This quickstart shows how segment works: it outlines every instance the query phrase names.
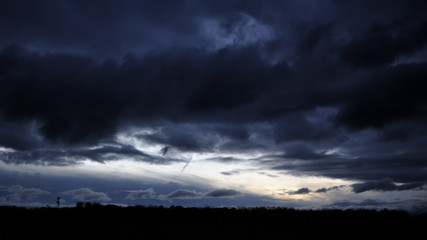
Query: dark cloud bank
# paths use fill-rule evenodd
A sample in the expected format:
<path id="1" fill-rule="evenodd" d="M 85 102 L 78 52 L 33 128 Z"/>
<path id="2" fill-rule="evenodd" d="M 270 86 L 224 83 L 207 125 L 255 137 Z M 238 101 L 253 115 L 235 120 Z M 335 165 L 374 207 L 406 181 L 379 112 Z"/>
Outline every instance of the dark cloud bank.
<path id="1" fill-rule="evenodd" d="M 155 163 L 182 161 L 169 155 L 171 149 L 183 152 L 262 152 L 263 156 L 252 160 L 264 167 L 304 174 L 361 181 L 351 186 L 355 194 L 370 190 L 385 191 L 416 189 L 426 184 L 427 104 L 426 90 L 427 64 L 426 1 L 360 1 L 349 3 L 338 1 L 313 1 L 310 6 L 295 2 L 271 1 L 187 2 L 173 1 L 163 5 L 155 1 L 129 2 L 107 2 L 65 1 L 57 2 L 1 1 L 0 11 L 0 147 L 14 151 L 1 151 L 0 159 L 7 163 L 44 163 L 67 166 L 85 158 L 101 162 L 119 159 L 123 156 Z M 138 139 L 165 146 L 157 157 L 115 141 L 116 133 L 126 133 Z M 131 127 L 156 129 L 150 133 L 138 134 L 130 132 Z M 224 191 L 205 193 L 204 196 L 233 195 L 237 193 Z M 145 192 L 130 192 L 129 199 L 143 197 Z M 295 194 L 310 193 L 310 189 L 300 188 Z M 240 160 L 221 158 L 225 163 Z"/>

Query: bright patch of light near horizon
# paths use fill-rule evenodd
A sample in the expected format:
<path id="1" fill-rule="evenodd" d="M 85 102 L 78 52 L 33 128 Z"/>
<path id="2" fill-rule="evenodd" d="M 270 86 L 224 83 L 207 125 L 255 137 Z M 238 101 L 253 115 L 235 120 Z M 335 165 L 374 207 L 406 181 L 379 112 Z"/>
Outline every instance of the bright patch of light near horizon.
<path id="1" fill-rule="evenodd" d="M 20 172 L 24 172 L 32 174 L 40 174 L 49 176 L 72 177 L 91 177 L 112 180 L 128 180 L 144 182 L 146 184 L 164 184 L 172 182 L 180 184 L 185 188 L 191 189 L 195 187 L 208 190 L 223 188 L 238 190 L 244 194 L 252 194 L 262 196 L 267 196 L 278 199 L 288 200 L 292 199 L 297 200 L 311 200 L 316 199 L 316 194 L 296 195 L 283 194 L 287 191 L 295 191 L 303 187 L 307 187 L 313 190 L 324 187 L 326 188 L 339 185 L 348 185 L 350 182 L 338 179 L 332 179 L 321 177 L 317 177 L 297 176 L 278 171 L 265 169 L 263 170 L 253 165 L 248 161 L 230 164 L 205 160 L 201 159 L 192 161 L 184 172 L 180 171 L 185 163 L 175 163 L 167 165 L 152 164 L 145 162 L 140 162 L 129 159 L 125 159 L 117 161 L 109 161 L 102 163 L 86 160 L 77 165 L 65 166 L 44 166 L 28 164 L 13 165 L 0 162 L 0 169 L 5 169 Z M 228 176 L 222 174 L 222 172 L 232 172 L 236 172 Z M 323 194 L 318 194 L 318 196 L 326 196 Z"/>
<path id="2" fill-rule="evenodd" d="M 253 194 L 263 196 L 268 196 L 278 199 L 289 199 L 312 200 L 317 194 L 292 195 L 286 194 L 286 191 L 294 191 L 306 187 L 313 191 L 317 189 L 351 184 L 347 181 L 322 177 L 298 176 L 292 173 L 264 168 L 255 160 L 268 153 L 256 152 L 225 153 L 217 152 L 183 152 L 175 149 L 173 158 L 182 160 L 182 162 L 173 161 L 168 164 L 155 164 L 148 162 L 137 161 L 131 158 L 124 158 L 119 160 L 107 161 L 103 163 L 88 160 L 80 161 L 78 165 L 60 166 L 41 166 L 29 164 L 11 165 L 0 161 L 0 168 L 22 172 L 55 176 L 81 177 L 85 176 L 111 180 L 113 179 L 134 180 L 146 183 L 161 184 L 172 182 L 180 184 L 185 188 L 195 187 L 208 190 L 223 188 L 238 190 L 244 194 Z M 117 143 L 132 146 L 141 151 L 159 157 L 167 157 L 162 155 L 160 150 L 166 146 L 145 141 L 138 135 L 152 134 L 157 130 L 153 128 L 142 128 L 120 132 L 116 137 Z M 326 152 L 332 154 L 340 150 L 332 149 Z M 237 159 L 235 161 L 221 161 L 225 158 Z"/>
<path id="3" fill-rule="evenodd" d="M 186 186 L 196 186 L 207 189 L 224 188 L 235 189 L 244 193 L 248 193 L 258 195 L 267 195 L 274 198 L 281 199 L 296 199 L 305 200 L 310 199 L 314 196 L 309 194 L 301 195 L 294 195 L 284 194 L 283 189 L 290 191 L 295 191 L 300 188 L 307 187 L 313 190 L 325 187 L 326 188 L 339 185 L 349 184 L 349 182 L 344 180 L 321 177 L 297 176 L 291 173 L 287 173 L 280 171 L 266 169 L 262 169 L 258 166 L 252 160 L 263 156 L 266 153 L 256 152 L 224 153 L 218 152 L 184 152 L 171 148 L 166 155 L 173 154 L 174 158 L 180 159 L 184 162 L 176 162 L 165 165 L 160 165 L 128 161 L 119 164 L 118 162 L 107 162 L 106 165 L 115 169 L 123 175 L 127 173 L 138 178 L 138 174 L 142 175 L 146 178 L 159 178 L 158 181 L 173 181 Z M 151 143 L 135 136 L 148 134 L 152 134 L 157 130 L 153 128 L 142 128 L 123 132 L 117 135 L 117 142 L 130 145 L 143 152 L 157 156 L 162 156 L 161 150 L 166 145 Z M 327 154 L 333 154 L 339 152 L 339 147 L 326 151 Z M 232 158 L 237 161 L 225 162 L 221 162 L 221 158 Z M 234 172 L 233 174 L 227 175 L 221 174 L 224 172 Z M 217 139 L 219 142 L 225 139 Z"/>

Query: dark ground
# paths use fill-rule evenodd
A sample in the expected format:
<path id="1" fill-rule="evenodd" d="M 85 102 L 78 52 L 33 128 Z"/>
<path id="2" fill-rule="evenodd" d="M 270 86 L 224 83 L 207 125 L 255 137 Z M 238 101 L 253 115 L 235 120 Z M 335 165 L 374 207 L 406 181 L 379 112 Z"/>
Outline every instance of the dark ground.
<path id="1" fill-rule="evenodd" d="M 141 206 L 127 207 L 120 207 L 111 205 L 103 206 L 99 204 L 87 203 L 74 208 L 40 208 L 32 209 L 13 207 L 0 207 L 1 225 L 1 239 L 98 239 L 106 238 L 111 239 L 252 239 L 288 239 L 314 237 L 337 237 L 345 239 L 359 237 L 387 237 L 391 236 L 395 239 L 400 236 L 406 239 L 426 239 L 427 233 L 427 215 L 411 215 L 403 211 L 347 210 L 298 210 L 286 208 L 219 208 L 145 207 Z"/>

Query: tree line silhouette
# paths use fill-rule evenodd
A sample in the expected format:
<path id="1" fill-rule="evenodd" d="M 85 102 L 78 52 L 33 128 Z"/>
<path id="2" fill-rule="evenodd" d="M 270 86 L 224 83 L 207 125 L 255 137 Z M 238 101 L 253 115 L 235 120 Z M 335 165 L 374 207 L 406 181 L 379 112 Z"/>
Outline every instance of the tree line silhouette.
<path id="1" fill-rule="evenodd" d="M 114 205 L 103 205 L 99 203 L 80 202 L 73 208 L 42 208 L 0 207 L 2 233 L 0 236 L 8 236 L 19 239 L 40 237 L 42 239 L 81 238 L 85 239 L 94 238 L 99 239 L 103 237 L 123 239 L 131 237 L 135 239 L 171 238 L 176 239 L 242 239 L 255 238 L 270 239 L 274 238 L 285 239 L 292 237 L 324 237 L 335 235 L 344 237 L 387 236 L 394 236 L 403 234 L 407 237 L 425 238 L 426 234 L 427 215 L 411 215 L 404 211 L 389 210 L 385 209 L 380 211 L 363 209 L 333 210 L 299 210 L 291 208 L 267 207 L 243 208 L 186 208 L 178 206 L 165 207 L 161 206 L 137 206 L 121 207 Z"/>

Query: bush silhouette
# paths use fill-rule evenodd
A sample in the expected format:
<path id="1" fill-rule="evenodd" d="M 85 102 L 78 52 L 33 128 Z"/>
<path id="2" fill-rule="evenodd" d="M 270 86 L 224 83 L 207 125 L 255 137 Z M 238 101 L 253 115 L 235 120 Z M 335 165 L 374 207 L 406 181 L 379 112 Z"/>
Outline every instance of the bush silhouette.
<path id="1" fill-rule="evenodd" d="M 76 204 L 76 208 L 83 208 L 84 207 L 84 203 L 82 202 L 77 202 Z"/>

